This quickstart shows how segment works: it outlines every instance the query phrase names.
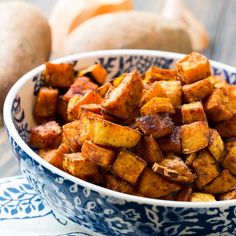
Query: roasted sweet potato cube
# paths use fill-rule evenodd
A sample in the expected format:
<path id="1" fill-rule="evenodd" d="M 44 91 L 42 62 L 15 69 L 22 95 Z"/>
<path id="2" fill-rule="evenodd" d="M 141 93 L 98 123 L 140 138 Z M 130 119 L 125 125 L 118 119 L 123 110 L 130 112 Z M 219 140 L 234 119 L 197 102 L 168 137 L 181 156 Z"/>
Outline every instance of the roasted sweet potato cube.
<path id="1" fill-rule="evenodd" d="M 211 120 L 212 121 L 216 123 L 221 121 L 230 119 L 233 115 L 233 113 L 231 109 L 229 98 L 229 94 L 227 89 L 223 88 L 218 88 L 220 89 L 215 89 L 207 99 L 204 104 L 205 111 L 207 115 Z"/>
<path id="2" fill-rule="evenodd" d="M 207 122 L 202 121 L 198 121 L 190 124 L 188 124 L 181 126 L 181 132 L 182 150 L 183 154 L 187 154 L 195 152 L 200 150 L 204 148 L 208 145 L 209 139 L 209 130 Z"/>
<path id="3" fill-rule="evenodd" d="M 84 112 L 84 111 L 88 111 L 101 115 L 102 109 L 101 104 L 83 104 L 85 105 L 81 105 L 79 111 L 79 117 L 80 115 L 80 114 Z"/>
<path id="4" fill-rule="evenodd" d="M 192 192 L 192 188 L 190 187 L 186 187 L 182 189 L 181 189 L 177 195 L 175 199 L 177 201 L 189 201 L 191 200 Z"/>
<path id="5" fill-rule="evenodd" d="M 151 135 L 155 138 L 159 138 L 164 136 L 167 135 L 171 134 L 173 127 L 173 123 L 168 114 L 169 113 L 159 113 L 157 114 L 149 115 L 142 117 L 136 119 L 136 123 L 138 127 L 142 130 L 145 135 Z"/>
<path id="6" fill-rule="evenodd" d="M 229 85 L 223 77 L 224 76 L 218 75 L 212 75 L 208 77 L 210 81 L 214 88 L 223 88 L 221 87 L 227 88 Z"/>
<path id="7" fill-rule="evenodd" d="M 133 191 L 133 186 L 129 184 L 129 183 L 113 175 L 109 174 L 105 176 L 106 180 L 106 187 L 109 189 L 120 192 L 131 194 Z"/>
<path id="8" fill-rule="evenodd" d="M 56 112 L 63 123 L 67 123 L 69 122 L 67 113 L 67 109 L 68 103 L 61 98 L 58 99 L 58 100 Z"/>
<path id="9" fill-rule="evenodd" d="M 209 132 L 209 140 L 208 149 L 212 155 L 213 155 L 217 162 L 221 162 L 221 158 L 224 150 L 224 144 L 221 138 L 221 137 L 217 131 L 218 130 L 212 129 L 210 129 Z"/>
<path id="10" fill-rule="evenodd" d="M 33 147 L 41 149 L 54 148 L 60 147 L 58 146 L 60 145 L 62 138 L 62 130 L 60 126 L 55 121 L 51 121 L 46 123 L 32 128 L 31 130 L 31 134 L 30 143 Z"/>
<path id="11" fill-rule="evenodd" d="M 194 161 L 197 156 L 197 153 L 195 152 L 193 153 L 187 154 L 185 157 L 185 161 L 186 165 L 191 166 L 192 166 L 193 161 Z"/>
<path id="12" fill-rule="evenodd" d="M 118 155 L 117 159 L 116 160 L 112 166 L 112 170 L 111 168 L 112 173 L 124 180 L 128 182 L 133 185 L 135 185 L 139 176 L 140 176 L 145 167 L 147 163 L 142 159 L 136 155 L 130 152 L 125 151 L 121 151 Z"/>
<path id="13" fill-rule="evenodd" d="M 224 169 L 218 177 L 214 179 L 211 183 L 204 187 L 204 190 L 209 193 L 216 194 L 225 193 L 234 189 L 235 189 L 236 185 L 236 177 L 230 173 L 227 169 Z"/>
<path id="14" fill-rule="evenodd" d="M 182 88 L 183 97 L 184 101 L 189 103 L 203 100 L 206 97 L 213 91 L 213 86 L 208 78 L 201 80 L 191 84 L 183 85 Z"/>
<path id="15" fill-rule="evenodd" d="M 233 147 L 236 147 L 236 140 L 228 140 L 224 142 L 224 150 L 220 159 L 222 161 L 229 152 Z"/>
<path id="16" fill-rule="evenodd" d="M 152 165 L 153 164 L 156 162 L 160 162 L 162 160 L 163 156 L 158 144 L 155 140 L 151 134 L 150 136 L 146 136 L 143 138 L 143 142 L 142 144 L 144 147 L 143 159 L 148 162 L 148 163 Z"/>
<path id="17" fill-rule="evenodd" d="M 215 197 L 214 196 L 214 195 L 206 193 L 194 192 L 193 194 L 192 192 L 191 201 L 192 202 L 207 202 L 216 201 Z"/>
<path id="18" fill-rule="evenodd" d="M 59 90 L 50 88 L 44 87 L 41 87 L 37 96 L 34 108 L 34 116 L 43 117 L 50 117 L 54 116 L 56 111 L 58 99 L 58 91 Z"/>
<path id="19" fill-rule="evenodd" d="M 100 181 L 98 177 L 100 177 L 99 171 L 97 165 L 93 163 L 87 159 L 82 156 L 81 153 L 77 152 L 78 153 L 65 154 L 64 156 L 63 165 L 63 169 L 74 176 L 81 178 L 81 179 L 93 182 L 98 182 Z"/>
<path id="20" fill-rule="evenodd" d="M 82 95 L 86 94 L 87 92 L 91 90 L 93 91 L 97 89 L 98 87 L 97 85 L 90 81 L 90 79 L 86 77 L 80 77 L 75 80 L 75 81 L 70 87 L 68 91 L 64 94 L 63 99 L 68 102 L 73 96 L 77 94 Z"/>
<path id="21" fill-rule="evenodd" d="M 162 112 L 173 113 L 175 112 L 174 108 L 171 102 L 170 98 L 159 97 L 155 97 L 151 99 L 151 100 L 141 107 L 140 112 L 142 116 L 144 116 L 158 113 Z"/>
<path id="22" fill-rule="evenodd" d="M 236 199 L 236 189 L 232 190 L 226 193 L 220 194 L 218 198 L 220 199 L 218 200 L 229 200 Z"/>
<path id="23" fill-rule="evenodd" d="M 182 115 L 182 120 L 184 124 L 187 124 L 192 123 L 198 121 L 207 121 L 206 116 L 204 111 L 203 106 L 201 102 L 193 102 L 195 103 L 191 103 L 182 105 L 181 109 Z"/>
<path id="24" fill-rule="evenodd" d="M 73 120 L 78 118 L 79 114 L 79 110 L 81 105 L 88 104 L 101 104 L 103 101 L 99 94 L 93 91 L 88 91 L 86 94 L 81 97 L 81 95 L 76 95 L 71 98 L 68 103 L 68 107 L 67 111 L 69 120 Z"/>
<path id="25" fill-rule="evenodd" d="M 126 119 L 130 117 L 135 111 L 139 103 L 142 93 L 143 88 L 143 84 L 141 79 L 138 74 L 137 71 L 133 71 L 125 76 L 125 77 L 119 85 L 115 88 L 111 90 L 106 94 L 105 101 L 103 104 L 103 108 L 106 113 L 114 115 L 114 116 L 122 119 Z"/>
<path id="26" fill-rule="evenodd" d="M 231 109 L 232 109 L 234 114 L 236 113 L 236 85 L 230 85 L 229 88 L 229 98 Z"/>
<path id="27" fill-rule="evenodd" d="M 106 69 L 100 64 L 94 64 L 96 65 L 92 65 L 83 70 L 82 69 L 79 73 L 79 76 L 86 76 L 92 79 L 97 83 L 101 85 L 105 83 L 106 79 L 107 73 Z"/>
<path id="28" fill-rule="evenodd" d="M 44 65 L 46 65 L 45 72 L 46 81 L 50 86 L 57 87 L 70 87 L 70 86 L 74 81 L 74 71 L 73 66 L 72 64 L 60 63 L 62 64 L 57 64 L 49 63 L 49 62 Z"/>
<path id="29" fill-rule="evenodd" d="M 147 168 L 145 168 L 145 169 L 140 177 L 139 181 L 136 187 L 136 191 L 142 195 L 146 197 L 153 198 L 159 198 L 163 196 L 167 195 L 173 192 L 179 191 L 181 189 L 181 185 L 177 183 L 171 182 L 163 177 L 155 173 L 151 170 Z"/>
<path id="30" fill-rule="evenodd" d="M 123 80 L 127 75 L 127 73 L 124 73 L 118 77 L 114 78 L 109 81 L 112 85 L 114 88 L 118 87 L 118 85 L 120 85 Z"/>
<path id="31" fill-rule="evenodd" d="M 62 143 L 59 147 L 60 148 L 54 149 L 41 149 L 38 151 L 38 155 L 42 157 L 45 160 L 51 164 L 57 167 L 58 168 L 62 169 L 63 167 L 62 162 L 63 164 L 63 158 L 64 154 L 69 153 L 70 151 L 70 149 L 66 144 Z"/>
<path id="32" fill-rule="evenodd" d="M 181 105 L 182 93 L 181 86 L 181 82 L 179 81 L 159 81 L 158 83 L 160 84 L 164 91 L 167 97 L 171 99 L 171 103 L 172 103 L 174 107 L 177 107 Z"/>
<path id="33" fill-rule="evenodd" d="M 178 78 L 176 70 L 168 69 L 164 69 L 159 67 L 153 66 L 146 71 L 144 80 L 145 80 L 146 83 L 152 83 L 156 81 L 165 80 L 177 80 L 180 78 Z"/>
<path id="34" fill-rule="evenodd" d="M 222 137 L 229 138 L 235 138 L 236 136 L 236 114 L 234 115 L 229 119 L 221 122 L 216 125 L 215 128 L 219 133 Z"/>
<path id="35" fill-rule="evenodd" d="M 182 153 L 181 146 L 181 141 L 180 136 L 181 132 L 181 128 L 177 126 L 174 126 L 171 134 L 169 135 L 171 136 L 164 137 L 160 139 L 158 139 L 158 143 L 162 152 L 164 153 L 168 153 L 172 152 L 177 154 L 181 154 Z"/>
<path id="36" fill-rule="evenodd" d="M 224 159 L 221 164 L 224 168 L 228 169 L 232 174 L 236 175 L 236 147 L 234 147 L 230 149 L 228 153 L 224 158 Z"/>
<path id="37" fill-rule="evenodd" d="M 161 175 L 169 180 L 174 182 L 187 183 L 191 183 L 194 181 L 195 177 L 195 175 L 191 172 L 189 168 L 184 162 L 182 159 L 174 155 L 168 155 L 159 163 L 155 163 L 152 168 L 152 170 L 160 175 Z"/>
<path id="38" fill-rule="evenodd" d="M 178 73 L 182 81 L 187 84 L 194 83 L 192 82 L 198 81 L 207 77 L 211 75 L 211 72 L 209 60 L 204 56 L 196 52 L 193 52 L 176 62 L 177 73 Z"/>
<path id="39" fill-rule="evenodd" d="M 217 163 L 212 155 L 206 150 L 201 150 L 203 151 L 200 151 L 196 158 L 194 160 L 192 164 L 197 176 L 196 184 L 199 189 L 201 189 L 206 185 L 216 178 L 220 175 L 220 170 Z"/>
<path id="40" fill-rule="evenodd" d="M 137 145 L 141 138 L 141 133 L 131 128 L 113 123 L 109 121 L 98 119 L 94 118 L 96 119 L 90 119 L 90 138 L 93 143 L 100 145 L 108 146 L 113 147 L 120 147 L 129 148 L 133 147 Z"/>
<path id="41" fill-rule="evenodd" d="M 81 122 L 77 120 L 74 121 L 63 125 L 62 130 L 63 128 L 62 142 L 68 145 L 72 152 L 77 152 L 79 150 L 80 144 L 78 142 L 80 135 L 80 126 Z"/>
<path id="42" fill-rule="evenodd" d="M 144 105 L 145 104 L 153 98 L 156 97 L 166 97 L 165 91 L 164 90 L 158 82 L 155 82 L 149 85 L 145 85 L 147 86 L 143 89 L 141 100 L 140 98 L 140 106 Z"/>
<path id="43" fill-rule="evenodd" d="M 105 167 L 109 166 L 110 165 L 115 161 L 116 155 L 115 151 L 112 150 L 104 147 L 99 146 L 91 142 L 92 141 L 85 140 L 82 146 L 81 153 L 82 156 L 88 159 L 92 162 L 100 166 Z"/>
<path id="44" fill-rule="evenodd" d="M 109 82 L 106 83 L 98 88 L 97 91 L 103 99 L 104 97 L 105 99 L 106 93 L 110 90 L 112 90 L 113 86 L 112 87 L 111 83 L 107 83 Z"/>

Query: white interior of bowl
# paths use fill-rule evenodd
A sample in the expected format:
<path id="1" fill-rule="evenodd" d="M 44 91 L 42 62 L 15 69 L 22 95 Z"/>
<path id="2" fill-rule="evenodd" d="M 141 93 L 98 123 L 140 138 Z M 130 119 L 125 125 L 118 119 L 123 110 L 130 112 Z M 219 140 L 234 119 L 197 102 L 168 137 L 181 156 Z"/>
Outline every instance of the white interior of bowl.
<path id="1" fill-rule="evenodd" d="M 39 156 L 25 143 L 16 130 L 11 114 L 11 109 L 13 101 L 16 95 L 29 94 L 29 98 L 32 98 L 33 85 L 28 82 L 37 74 L 44 70 L 45 66 L 41 65 L 23 76 L 17 81 L 8 94 L 5 101 L 3 115 L 4 113 L 4 122 L 10 134 L 21 148 L 31 157 L 42 165 L 54 173 L 55 173 L 78 184 L 104 195 L 110 196 L 136 202 L 147 204 L 164 206 L 175 207 L 192 207 L 196 208 L 225 207 L 236 205 L 236 200 L 231 200 L 212 202 L 182 202 L 153 199 L 135 196 L 118 192 L 101 187 L 79 179 L 55 167 L 48 163 Z M 90 65 L 94 62 L 94 58 L 113 55 L 115 56 L 132 55 L 154 56 L 172 58 L 176 60 L 183 57 L 185 55 L 175 53 L 146 50 L 109 50 L 105 51 L 98 51 L 69 56 L 52 61 L 56 63 L 78 60 L 80 69 Z M 32 110 L 34 99 L 30 99 L 30 106 L 25 104 L 29 102 L 22 99 L 22 107 L 25 109 L 26 119 L 30 126 L 34 125 L 34 121 L 32 117 Z M 211 61 L 211 65 L 221 70 L 222 69 L 236 75 L 236 69 L 221 63 Z"/>

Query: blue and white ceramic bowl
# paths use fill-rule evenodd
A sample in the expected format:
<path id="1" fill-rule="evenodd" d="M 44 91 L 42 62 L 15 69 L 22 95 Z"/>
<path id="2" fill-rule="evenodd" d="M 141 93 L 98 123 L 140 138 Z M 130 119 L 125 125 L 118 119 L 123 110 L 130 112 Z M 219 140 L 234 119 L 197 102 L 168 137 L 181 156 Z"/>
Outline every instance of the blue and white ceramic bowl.
<path id="1" fill-rule="evenodd" d="M 45 202 L 50 206 L 52 210 L 63 215 L 80 225 L 84 226 L 104 235 L 191 235 L 236 235 L 236 200 L 202 203 L 180 202 L 152 199 L 134 196 L 117 192 L 83 181 L 64 172 L 51 165 L 39 157 L 27 144 L 30 128 L 35 124 L 32 115 L 32 109 L 36 95 L 42 83 L 40 79 L 41 73 L 46 68 L 42 65 L 23 76 L 11 89 L 6 99 L 4 109 L 4 120 L 6 128 L 13 151 L 20 164 L 21 169 L 24 175 L 32 186 Z M 112 50 L 108 51 L 99 51 L 70 56 L 54 61 L 57 62 L 69 62 L 73 63 L 76 69 L 83 68 L 94 63 L 101 63 L 107 70 L 110 77 L 117 76 L 124 72 L 128 72 L 136 68 L 142 73 L 152 65 L 168 68 L 174 67 L 176 60 L 184 56 L 180 54 L 154 51 L 136 50 Z M 231 83 L 236 83 L 236 69 L 220 63 L 212 62 L 213 73 L 223 75 L 226 80 Z"/>

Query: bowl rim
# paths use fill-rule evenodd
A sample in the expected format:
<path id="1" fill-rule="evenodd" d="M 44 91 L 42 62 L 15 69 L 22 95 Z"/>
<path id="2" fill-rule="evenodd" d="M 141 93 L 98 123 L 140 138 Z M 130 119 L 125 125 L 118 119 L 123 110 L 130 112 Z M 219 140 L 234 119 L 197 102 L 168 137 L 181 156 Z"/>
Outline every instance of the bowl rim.
<path id="1" fill-rule="evenodd" d="M 45 65 L 43 64 L 28 72 L 18 79 L 16 83 L 11 88 L 7 95 L 4 103 L 3 112 L 4 124 L 10 135 L 23 151 L 35 161 L 53 173 L 58 175 L 75 183 L 105 196 L 121 199 L 130 202 L 135 202 L 140 204 L 144 204 L 156 206 L 170 207 L 193 208 L 204 208 L 227 207 L 236 205 L 236 200 L 228 200 L 212 202 L 192 202 L 176 201 L 156 199 L 137 196 L 123 193 L 108 189 L 88 182 L 80 179 L 65 172 L 48 163 L 32 150 L 24 141 L 20 136 L 17 131 L 14 125 L 11 114 L 11 110 L 12 104 L 16 94 L 25 83 L 39 73 L 45 69 Z M 158 56 L 158 57 L 178 59 L 182 58 L 185 54 L 171 52 L 161 51 L 133 49 L 117 49 L 113 50 L 108 50 L 94 51 L 76 54 L 67 56 L 52 60 L 51 63 L 58 63 L 76 60 L 80 60 L 92 57 L 113 56 Z M 216 61 L 210 60 L 211 66 L 215 66 L 226 70 L 232 72 L 236 72 L 236 68 L 227 65 Z"/>

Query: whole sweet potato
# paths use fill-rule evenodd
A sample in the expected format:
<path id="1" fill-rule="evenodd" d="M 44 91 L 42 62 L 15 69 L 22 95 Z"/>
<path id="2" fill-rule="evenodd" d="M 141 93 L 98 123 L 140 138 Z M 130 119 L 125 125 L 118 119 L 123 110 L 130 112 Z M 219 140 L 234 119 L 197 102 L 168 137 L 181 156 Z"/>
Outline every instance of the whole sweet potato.
<path id="1" fill-rule="evenodd" d="M 0 113 L 1 113 L 4 100 L 9 89 L 16 81 L 22 75 L 34 67 L 46 61 L 49 55 L 51 46 L 51 40 L 50 29 L 47 21 L 38 9 L 27 3 L 20 1 L 8 1 L 0 3 L 0 54 Z"/>
<path id="2" fill-rule="evenodd" d="M 128 48 L 163 50 L 183 52 L 190 52 L 192 48 L 190 39 L 188 34 L 179 22 L 178 23 L 173 20 L 166 19 L 153 13 L 133 11 L 126 11 L 122 12 L 110 13 L 93 17 L 80 25 L 70 34 L 65 42 L 65 54 L 69 54 L 95 50 Z"/>

